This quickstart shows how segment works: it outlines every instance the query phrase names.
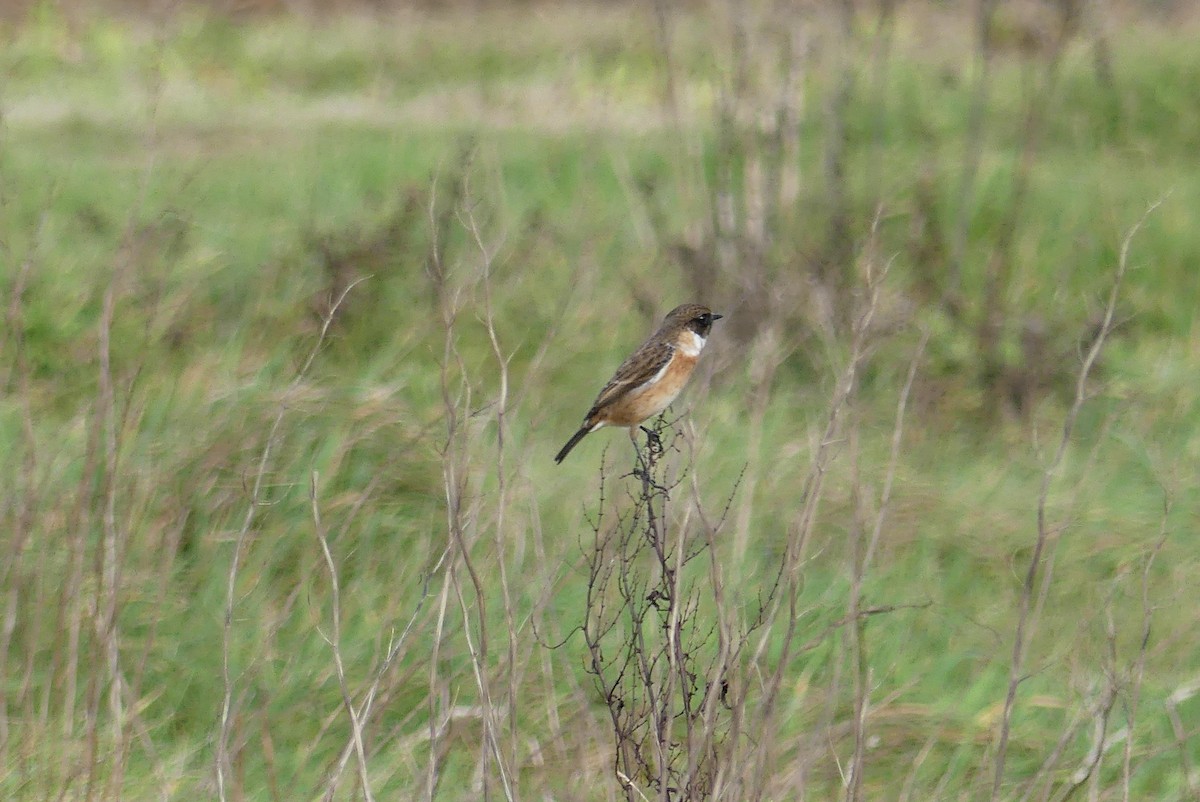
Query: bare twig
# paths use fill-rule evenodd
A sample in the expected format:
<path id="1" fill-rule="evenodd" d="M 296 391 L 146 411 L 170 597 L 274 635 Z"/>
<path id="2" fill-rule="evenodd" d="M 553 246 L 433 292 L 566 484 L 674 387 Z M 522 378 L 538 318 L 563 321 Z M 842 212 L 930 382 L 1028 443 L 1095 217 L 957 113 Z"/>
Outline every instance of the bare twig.
<path id="1" fill-rule="evenodd" d="M 32 243 L 12 281 L 5 318 L 4 332 L 0 332 L 0 354 L 12 342 L 13 360 L 0 384 L 0 390 L 7 394 L 12 383 L 18 384 L 22 403 L 24 447 L 22 451 L 21 470 L 28 484 L 15 506 L 6 555 L 0 568 L 0 587 L 5 589 L 3 624 L 0 630 L 0 763 L 8 764 L 10 737 L 9 720 L 15 717 L 9 706 L 10 688 L 16 682 L 8 677 L 10 650 L 22 600 L 22 583 L 18 581 L 21 560 L 32 533 L 31 513 L 35 506 L 36 489 L 33 482 L 38 470 L 37 445 L 34 429 L 30 374 L 25 345 L 23 308 L 29 277 L 38 259 L 44 240 L 44 233 L 49 212 L 44 208 L 39 216 Z"/>
<path id="2" fill-rule="evenodd" d="M 1142 629 L 1137 654 L 1130 667 L 1128 682 L 1128 697 L 1125 707 L 1125 725 L 1127 732 L 1124 747 L 1122 765 L 1122 801 L 1127 802 L 1131 799 L 1132 762 L 1135 727 L 1150 638 L 1154 609 L 1150 601 L 1150 573 L 1155 561 L 1165 544 L 1169 533 L 1168 522 L 1172 507 L 1172 497 L 1169 492 L 1164 494 L 1163 506 L 1157 540 L 1146 557 L 1141 576 Z"/>
<path id="3" fill-rule="evenodd" d="M 864 504 L 863 493 L 859 477 L 858 416 L 853 416 L 849 436 L 852 459 L 854 514 L 851 522 L 850 589 L 847 599 L 847 617 L 851 622 L 846 631 L 854 674 L 854 717 L 853 724 L 854 750 L 850 765 L 846 793 L 847 802 L 853 802 L 861 797 L 866 753 L 866 725 L 870 700 L 871 676 L 866 645 L 866 617 L 861 615 L 862 591 L 865 576 L 880 538 L 888 510 L 903 437 L 904 414 L 919 363 L 928 339 L 928 332 L 923 332 L 911 362 L 906 380 L 898 398 L 889 459 L 869 541 L 864 548 L 861 518 Z"/>
<path id="4" fill-rule="evenodd" d="M 481 705 L 484 734 L 480 767 L 487 756 L 495 760 L 505 798 L 512 800 L 514 792 L 506 757 L 502 748 L 488 669 L 489 645 L 485 585 L 472 559 L 468 529 L 475 529 L 471 522 L 467 489 L 469 432 L 464 423 L 471 410 L 472 387 L 457 342 L 457 321 L 462 310 L 460 290 L 449 285 L 450 274 L 443 260 L 440 244 L 445 233 L 435 212 L 436 195 L 431 193 L 429 218 L 434 244 L 431 254 L 431 276 L 443 332 L 440 380 L 446 435 L 441 454 L 449 550 L 449 566 L 442 592 L 442 605 L 439 615 L 439 642 L 449 591 L 454 590 L 463 616 L 465 636 Z M 485 257 L 485 271 L 490 268 L 491 255 L 483 243 L 472 214 L 455 207 L 454 211 L 474 235 Z M 460 565 L 465 570 L 471 585 L 477 610 L 474 618 L 477 637 L 471 637 L 472 618 L 458 573 Z M 432 796 L 436 775 L 436 759 L 434 719 L 431 715 L 431 749 L 427 791 Z M 465 166 L 469 161 L 469 154 L 464 157 L 464 174 L 458 197 L 469 203 Z M 436 681 L 436 668 L 431 668 L 431 707 Z"/>
<path id="5" fill-rule="evenodd" d="M 495 710 L 485 669 L 484 662 L 485 655 L 472 639 L 469 625 L 463 629 L 477 687 L 480 694 L 485 737 L 492 756 L 496 762 L 505 799 L 511 802 L 515 797 L 509 778 L 504 755 L 501 749 L 498 727 L 495 720 Z M 462 584 L 458 581 L 454 565 L 452 563 L 449 572 L 459 602 L 464 621 L 469 621 L 470 616 L 465 597 L 462 591 Z"/>
<path id="6" fill-rule="evenodd" d="M 903 438 L 905 415 L 918 369 L 930 337 L 930 333 L 927 329 L 922 331 L 918 344 L 911 359 L 905 383 L 897 399 L 897 405 L 892 433 L 891 448 L 883 486 L 871 536 L 863 561 L 864 569 L 871 564 L 881 536 L 883 525 L 890 502 Z"/>
<path id="7" fill-rule="evenodd" d="M 113 747 L 116 751 L 106 785 L 108 794 L 119 795 L 126 761 L 123 737 L 127 723 L 124 680 L 121 664 L 119 621 L 120 593 L 125 550 L 129 539 L 128 527 L 117 524 L 118 479 L 123 446 L 123 419 L 129 410 L 128 396 L 120 414 L 112 358 L 112 333 L 120 291 L 126 290 L 126 278 L 134 269 L 132 262 L 138 225 L 158 162 L 158 106 L 162 93 L 161 57 L 164 44 L 161 29 L 157 34 L 157 50 L 152 79 L 147 92 L 150 107 L 146 140 L 148 156 L 140 175 L 136 197 L 126 217 L 120 245 L 115 255 L 103 297 L 98 333 L 98 383 L 96 424 L 102 433 L 102 471 L 98 476 L 102 497 L 100 516 L 102 527 L 101 547 L 96 557 L 96 597 L 93 609 L 96 634 L 108 675 L 108 703 Z M 89 800 L 98 788 L 98 707 L 99 679 L 93 675 L 89 701 L 89 768 L 87 790 Z"/>
<path id="8" fill-rule="evenodd" d="M 227 577 L 222 644 L 222 672 L 223 694 L 215 756 L 219 800 L 226 802 L 228 793 L 227 786 L 233 770 L 229 749 L 232 726 L 234 683 L 231 654 L 234 611 L 236 606 L 236 586 L 244 550 L 253 522 L 262 503 L 262 494 L 273 451 L 278 441 L 283 420 L 289 409 L 289 402 L 303 381 L 323 346 L 335 314 L 350 292 L 368 277 L 363 277 L 349 284 L 330 307 L 315 343 L 295 376 L 284 392 L 259 457 L 248 503 L 235 543 Z"/>
<path id="9" fill-rule="evenodd" d="M 431 578 L 442 567 L 449 552 L 447 547 L 427 574 L 423 582 L 422 591 L 411 615 L 398 637 L 392 637 L 384 659 L 377 668 L 363 701 L 355 713 L 363 729 L 370 720 L 379 685 L 401 652 L 410 634 L 422 611 L 429 594 Z M 338 763 L 330 777 L 324 797 L 325 802 L 332 802 L 340 778 L 351 755 L 358 753 L 358 744 L 353 732 L 351 737 L 339 758 Z"/>
<path id="10" fill-rule="evenodd" d="M 786 629 L 780 642 L 778 633 L 765 631 L 758 644 L 756 660 L 766 651 L 769 635 L 775 638 L 776 665 L 760 692 L 759 720 L 756 727 L 768 732 L 779 712 L 778 699 L 789 658 L 797 649 L 795 641 L 803 615 L 798 603 L 802 580 L 799 574 L 805 548 L 815 526 L 826 474 L 841 441 L 843 422 L 858 386 L 859 376 L 869 354 L 872 323 L 879 307 L 880 292 L 890 266 L 889 262 L 876 272 L 868 262 L 866 296 L 854 322 L 848 359 L 837 379 L 830 402 L 822 436 L 815 448 L 801 494 L 801 507 L 796 521 L 790 528 L 776 588 L 782 581 L 784 593 L 771 590 L 769 621 L 774 620 L 783 605 L 787 605 Z M 769 739 L 763 739 L 744 770 L 752 800 L 760 799 L 766 791 L 764 783 L 770 744 Z M 857 615 L 849 621 L 857 624 Z"/>
<path id="11" fill-rule="evenodd" d="M 1094 704 L 1091 712 L 1093 733 L 1091 745 L 1083 760 L 1070 778 L 1070 782 L 1059 797 L 1059 802 L 1063 802 L 1071 797 L 1098 769 L 1106 749 L 1109 745 L 1108 733 L 1110 717 L 1118 696 L 1118 688 L 1110 676 L 1100 692 L 1100 697 Z"/>
<path id="12" fill-rule="evenodd" d="M 1188 743 L 1188 735 L 1178 711 L 1179 705 L 1200 694 L 1200 676 L 1178 686 L 1167 698 L 1164 703 L 1176 742 L 1184 782 L 1191 798 L 1200 801 L 1200 781 L 1193 766 Z"/>
<path id="13" fill-rule="evenodd" d="M 368 802 L 373 802 L 374 798 L 371 789 L 367 766 L 367 759 L 363 743 L 362 724 L 349 691 L 341 650 L 341 599 L 337 568 L 331 552 L 321 519 L 317 493 L 318 473 L 314 470 L 310 477 L 309 496 L 314 529 L 320 545 L 330 580 L 331 591 L 331 634 L 322 636 L 330 646 L 343 703 L 350 721 L 352 738 L 359 771 L 359 777 L 364 798 Z"/>
<path id="14" fill-rule="evenodd" d="M 508 760 L 515 766 L 517 759 L 517 703 L 518 695 L 517 646 L 517 629 L 507 567 L 509 536 L 506 527 L 506 515 L 509 504 L 509 485 L 505 463 L 506 430 L 509 405 L 509 364 L 512 357 L 505 355 L 497 333 L 492 291 L 492 276 L 494 257 L 502 246 L 502 241 L 489 248 L 485 243 L 473 210 L 469 186 L 464 188 L 467 203 L 459 216 L 472 238 L 481 259 L 480 270 L 484 299 L 484 324 L 496 365 L 499 383 L 496 397 L 492 407 L 495 413 L 497 431 L 494 467 L 497 484 L 496 517 L 493 529 L 493 540 L 496 550 L 506 628 L 508 673 L 507 714 L 509 737 Z"/>
<path id="15" fill-rule="evenodd" d="M 1052 530 L 1047 521 L 1047 510 L 1050 488 L 1061 467 L 1073 434 L 1075 422 L 1086 399 L 1088 378 L 1113 328 L 1118 297 L 1128 268 L 1128 256 L 1133 239 L 1148 217 L 1163 202 L 1161 198 L 1149 206 L 1140 219 L 1128 231 L 1123 240 L 1116 270 L 1109 293 L 1101 326 L 1085 355 L 1076 381 L 1074 399 L 1065 416 L 1056 451 L 1043 471 L 1036 512 L 1036 539 L 1023 584 L 1013 645 L 1007 690 L 1001 720 L 1001 725 L 997 747 L 991 793 L 992 802 L 999 798 L 1004 772 L 1012 715 L 1018 688 L 1023 678 L 1022 672 L 1027 644 L 1026 631 L 1030 624 L 1030 609 L 1041 566 L 1042 555 Z"/>

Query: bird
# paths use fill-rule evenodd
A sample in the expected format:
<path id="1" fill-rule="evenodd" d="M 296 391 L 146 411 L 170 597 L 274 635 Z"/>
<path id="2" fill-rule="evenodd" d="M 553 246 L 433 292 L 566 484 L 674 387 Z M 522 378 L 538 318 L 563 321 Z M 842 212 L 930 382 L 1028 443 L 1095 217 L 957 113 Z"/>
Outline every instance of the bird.
<path id="1" fill-rule="evenodd" d="M 561 463 L 575 446 L 587 435 L 604 426 L 629 427 L 631 439 L 635 436 L 635 427 L 660 413 L 675 399 L 690 377 L 715 321 L 723 317 L 701 304 L 689 303 L 678 306 L 667 314 L 661 326 L 619 366 L 612 377 L 599 393 L 578 430 L 555 456 L 555 463 Z"/>

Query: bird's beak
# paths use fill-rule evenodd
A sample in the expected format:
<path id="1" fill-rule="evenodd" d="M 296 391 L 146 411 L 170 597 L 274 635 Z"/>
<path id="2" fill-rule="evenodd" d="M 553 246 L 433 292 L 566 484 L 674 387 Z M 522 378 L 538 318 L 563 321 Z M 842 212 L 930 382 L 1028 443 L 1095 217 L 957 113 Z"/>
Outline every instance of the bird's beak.
<path id="1" fill-rule="evenodd" d="M 713 315 L 712 313 L 712 320 L 715 321 L 720 319 L 724 317 L 723 315 L 714 313 Z"/>

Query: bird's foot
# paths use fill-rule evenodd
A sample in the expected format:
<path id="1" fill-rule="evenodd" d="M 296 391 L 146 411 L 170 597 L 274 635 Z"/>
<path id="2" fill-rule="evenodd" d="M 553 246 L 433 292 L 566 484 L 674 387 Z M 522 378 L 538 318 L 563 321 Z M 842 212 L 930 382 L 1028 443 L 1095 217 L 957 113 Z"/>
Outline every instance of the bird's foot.
<path id="1" fill-rule="evenodd" d="M 660 436 L 657 431 L 651 429 L 644 426 L 639 426 L 647 436 L 647 445 L 652 456 L 657 456 L 663 454 L 664 447 Z"/>

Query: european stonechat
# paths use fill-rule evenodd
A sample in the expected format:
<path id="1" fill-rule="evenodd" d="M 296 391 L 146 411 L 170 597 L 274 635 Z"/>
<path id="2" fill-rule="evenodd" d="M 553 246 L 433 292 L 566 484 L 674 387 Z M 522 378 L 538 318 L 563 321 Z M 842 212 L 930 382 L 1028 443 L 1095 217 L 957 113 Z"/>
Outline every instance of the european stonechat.
<path id="1" fill-rule="evenodd" d="M 584 419 L 582 425 L 555 457 L 556 463 L 561 463 L 571 450 L 588 434 L 604 426 L 628 427 L 633 438 L 635 427 L 660 413 L 675 399 L 691 375 L 714 322 L 723 316 L 700 304 L 683 304 L 669 312 L 661 327 L 621 364 L 613 376 L 600 392 Z"/>

